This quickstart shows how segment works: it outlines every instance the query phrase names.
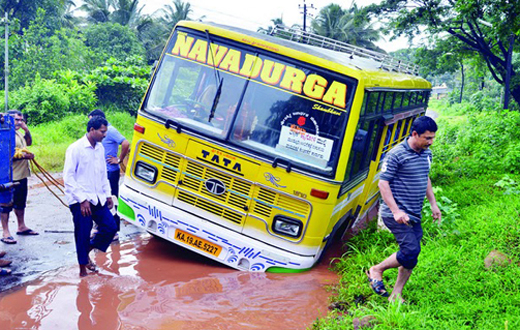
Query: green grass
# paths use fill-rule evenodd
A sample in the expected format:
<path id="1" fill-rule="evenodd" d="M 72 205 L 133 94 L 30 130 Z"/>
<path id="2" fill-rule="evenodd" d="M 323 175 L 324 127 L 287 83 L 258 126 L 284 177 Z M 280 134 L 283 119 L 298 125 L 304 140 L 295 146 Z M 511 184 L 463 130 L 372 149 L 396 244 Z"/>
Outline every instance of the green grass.
<path id="1" fill-rule="evenodd" d="M 70 144 L 80 138 L 86 133 L 87 117 L 83 115 L 72 115 L 64 118 L 56 122 L 50 122 L 33 127 L 29 127 L 33 138 L 33 145 L 28 149 L 35 154 L 35 158 L 39 164 L 48 171 L 53 172 L 57 172 L 62 171 L 65 157 L 66 150 Z M 114 125 L 130 142 L 132 137 L 135 118 L 127 113 L 111 111 L 109 110 L 106 115 L 110 123 Z"/>
<path id="2" fill-rule="evenodd" d="M 352 321 L 355 317 L 374 316 L 378 323 L 376 329 L 505 329 L 506 320 L 510 329 L 520 329 L 520 266 L 520 196 L 504 195 L 504 189 L 494 186 L 495 180 L 474 179 L 449 187 L 444 187 L 443 194 L 451 200 L 460 204 L 458 210 L 459 218 L 439 228 L 426 218 L 425 235 L 419 262 L 403 293 L 408 305 L 391 304 L 372 293 L 363 270 L 384 259 L 398 248 L 390 232 L 378 232 L 375 223 L 349 242 L 349 250 L 335 265 L 341 276 L 340 284 L 336 289 L 332 300 L 348 302 L 350 315 L 345 314 L 339 317 L 337 312 L 331 313 L 328 318 L 316 322 L 312 329 L 353 329 Z M 495 248 L 511 258 L 512 263 L 504 267 L 485 268 L 484 259 Z M 392 289 L 397 275 L 396 270 L 389 270 L 383 275 L 387 288 Z M 485 198 L 478 198 L 479 203 L 467 203 L 476 195 L 475 188 L 486 188 L 479 191 Z M 355 299 L 364 296 L 365 302 L 356 306 Z M 516 182 L 520 181 L 520 177 L 515 177 Z"/>
<path id="3" fill-rule="evenodd" d="M 487 157 L 481 164 L 485 171 L 467 171 L 468 165 L 475 161 L 472 155 L 481 152 L 480 145 L 469 145 L 473 148 L 466 156 L 455 159 L 454 153 L 468 147 L 467 139 L 458 138 L 461 129 L 475 135 L 476 140 L 483 134 L 500 136 L 506 128 L 498 114 L 490 112 L 489 117 L 480 114 L 481 121 L 469 119 L 475 114 L 464 115 L 458 109 L 443 109 L 442 104 L 433 102 L 433 109 L 441 113 L 439 136 L 434 149 L 434 156 L 444 150 L 445 163 L 437 157 L 432 171 L 433 185 L 442 185 L 436 189 L 436 196 L 443 213 L 443 223 L 441 227 L 432 223 L 430 215 L 424 217 L 423 226 L 425 232 L 419 263 L 402 293 L 408 303 L 404 305 L 388 303 L 386 299 L 375 295 L 370 288 L 364 271 L 373 265 L 380 262 L 399 249 L 392 234 L 378 230 L 375 222 L 347 243 L 347 252 L 335 262 L 335 270 L 341 275 L 339 285 L 333 288 L 332 300 L 335 306 L 347 306 L 348 312 L 335 310 L 313 324 L 311 329 L 353 329 L 353 319 L 371 315 L 376 319 L 373 329 L 520 329 L 520 175 L 517 167 L 506 172 L 500 163 L 506 158 L 497 156 L 505 147 L 486 148 Z M 505 266 L 485 267 L 484 260 L 489 253 L 495 249 L 507 255 L 511 262 Z M 385 284 L 389 290 L 395 285 L 397 270 L 387 270 L 384 275 Z M 520 137 L 517 133 L 509 138 L 510 144 L 518 143 Z M 492 117 L 498 120 L 493 125 Z"/>

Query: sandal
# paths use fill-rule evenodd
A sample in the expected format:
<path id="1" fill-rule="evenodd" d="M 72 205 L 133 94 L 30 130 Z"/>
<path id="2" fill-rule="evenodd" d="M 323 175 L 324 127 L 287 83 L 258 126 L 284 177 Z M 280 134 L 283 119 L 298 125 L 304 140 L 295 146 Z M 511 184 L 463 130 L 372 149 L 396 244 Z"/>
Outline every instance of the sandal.
<path id="1" fill-rule="evenodd" d="M 0 239 L 0 241 L 1 241 L 6 244 L 15 244 L 18 242 L 11 236 L 7 237 L 4 237 Z"/>
<path id="2" fill-rule="evenodd" d="M 370 284 L 371 289 L 378 295 L 384 297 L 389 297 L 389 295 L 386 289 L 382 280 L 372 279 L 368 271 L 366 271 L 366 274 L 368 278 L 368 280 Z"/>

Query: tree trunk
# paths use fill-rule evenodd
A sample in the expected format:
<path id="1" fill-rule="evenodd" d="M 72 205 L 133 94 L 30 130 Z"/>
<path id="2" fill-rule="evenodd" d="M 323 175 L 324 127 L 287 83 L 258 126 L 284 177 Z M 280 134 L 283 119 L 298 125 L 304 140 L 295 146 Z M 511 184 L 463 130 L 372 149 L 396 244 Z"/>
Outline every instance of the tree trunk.
<path id="1" fill-rule="evenodd" d="M 520 104 L 520 84 L 516 84 L 515 87 L 510 90 L 511 94 L 511 95 L 515 101 L 516 101 L 519 106 Z"/>
<path id="2" fill-rule="evenodd" d="M 465 81 L 464 68 L 462 60 L 460 63 L 461 69 L 461 83 L 460 96 L 459 103 L 462 103 L 463 95 Z"/>

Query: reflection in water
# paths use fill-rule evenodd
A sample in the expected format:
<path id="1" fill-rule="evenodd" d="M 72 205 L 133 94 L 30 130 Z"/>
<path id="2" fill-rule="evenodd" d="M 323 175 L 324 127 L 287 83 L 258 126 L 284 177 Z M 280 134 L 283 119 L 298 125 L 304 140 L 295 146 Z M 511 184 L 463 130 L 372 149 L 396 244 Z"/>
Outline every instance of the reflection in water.
<path id="1" fill-rule="evenodd" d="M 46 276 L 42 279 L 15 292 L 0 296 L 0 329 L 77 329 L 81 330 L 98 329 L 108 330 L 117 329 L 306 329 L 318 316 L 326 314 L 328 295 L 324 286 L 338 282 L 336 275 L 326 269 L 326 265 L 319 266 L 308 272 L 299 274 L 280 274 L 240 272 L 220 265 L 169 243 L 156 239 L 151 239 L 146 235 L 141 238 L 136 237 L 131 241 L 113 245 L 107 254 L 95 255 L 100 270 L 98 274 L 79 279 L 75 268 L 62 269 Z"/>

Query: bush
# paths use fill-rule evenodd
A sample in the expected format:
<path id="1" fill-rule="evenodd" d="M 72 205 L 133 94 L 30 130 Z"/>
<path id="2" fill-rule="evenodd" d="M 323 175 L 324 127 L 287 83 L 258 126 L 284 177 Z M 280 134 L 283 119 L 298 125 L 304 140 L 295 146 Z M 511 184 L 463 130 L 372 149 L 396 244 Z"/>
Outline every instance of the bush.
<path id="1" fill-rule="evenodd" d="M 151 68 L 145 64 L 141 57 L 134 56 L 122 61 L 111 58 L 102 66 L 98 67 L 91 72 L 81 78 L 84 83 L 95 83 L 97 87 L 96 94 L 101 104 L 107 104 L 114 103 L 117 107 L 134 115 L 136 114 L 141 101 L 146 91 L 151 72 Z"/>
<path id="2" fill-rule="evenodd" d="M 438 120 L 439 128 L 436 141 L 432 147 L 434 154 L 434 160 L 432 174 L 432 180 L 439 184 L 446 184 L 460 178 L 476 178 L 482 175 L 501 175 L 507 173 L 520 173 L 520 157 L 518 153 L 520 146 L 520 137 L 518 133 L 520 126 L 520 113 L 511 111 L 503 111 L 489 110 L 479 113 L 474 113 L 466 117 L 448 116 Z M 446 112 L 451 113 L 451 109 Z"/>
<path id="3" fill-rule="evenodd" d="M 145 65 L 143 59 L 138 56 L 132 56 L 123 61 L 111 58 L 103 65 L 86 74 L 75 71 L 58 71 L 55 74 L 59 82 L 69 83 L 74 82 L 89 86 L 93 86 L 98 99 L 98 105 L 102 107 L 112 106 L 136 116 L 138 108 L 147 88 L 151 70 L 149 66 Z"/>
<path id="4" fill-rule="evenodd" d="M 67 83 L 59 83 L 54 80 L 41 79 L 37 74 L 35 81 L 31 84 L 10 93 L 10 108 L 16 108 L 23 112 L 27 117 L 28 123 L 32 125 L 54 121 L 62 118 L 67 115 L 76 113 L 85 114 L 93 108 L 97 100 L 94 92 L 95 84 L 79 84 L 75 81 L 70 81 Z M 5 100 L 2 99 L 2 108 Z"/>

